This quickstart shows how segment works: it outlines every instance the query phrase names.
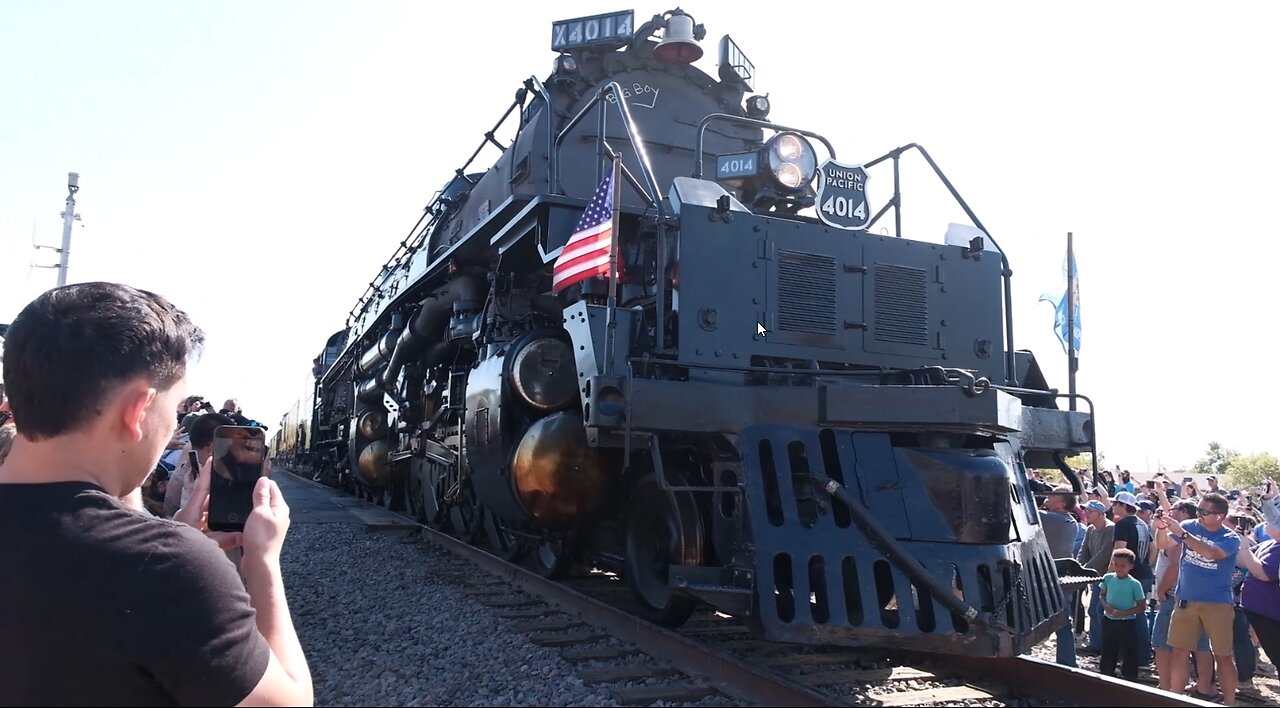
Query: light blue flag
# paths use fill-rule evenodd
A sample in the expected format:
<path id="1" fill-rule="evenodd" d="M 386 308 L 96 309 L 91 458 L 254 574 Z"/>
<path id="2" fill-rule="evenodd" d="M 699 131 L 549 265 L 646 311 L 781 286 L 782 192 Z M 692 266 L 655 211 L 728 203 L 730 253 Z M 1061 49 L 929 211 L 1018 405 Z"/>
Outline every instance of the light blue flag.
<path id="1" fill-rule="evenodd" d="M 1064 261 L 1063 276 L 1064 285 L 1061 290 L 1048 292 L 1040 296 L 1040 301 L 1046 301 L 1055 306 L 1055 318 L 1054 331 L 1061 342 L 1065 351 L 1069 356 L 1067 319 L 1068 297 L 1072 300 L 1074 311 L 1073 330 L 1070 335 L 1072 348 L 1079 354 L 1081 339 L 1081 316 L 1079 286 L 1079 275 L 1072 249 L 1069 244 L 1066 260 Z"/>

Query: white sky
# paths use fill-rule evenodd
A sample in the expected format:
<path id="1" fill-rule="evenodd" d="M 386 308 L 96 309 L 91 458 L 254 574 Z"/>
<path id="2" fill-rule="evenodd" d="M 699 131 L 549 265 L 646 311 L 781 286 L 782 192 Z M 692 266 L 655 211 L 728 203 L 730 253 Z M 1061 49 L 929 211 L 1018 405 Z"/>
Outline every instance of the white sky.
<path id="1" fill-rule="evenodd" d="M 774 6 L 704 1 L 684 6 L 708 31 L 701 68 L 714 74 L 716 40 L 729 32 L 758 68 L 757 90 L 771 93 L 774 120 L 825 134 L 846 162 L 865 162 L 900 144 L 919 142 L 927 148 L 1009 255 L 1013 266 L 1016 345 L 1036 351 L 1052 383 L 1066 390 L 1065 359 L 1041 293 L 1059 286 L 1066 231 L 1075 232 L 1081 278 L 1083 335 L 1079 389 L 1097 402 L 1101 448 L 1108 461 L 1137 471 L 1190 464 L 1213 439 L 1244 452 L 1280 451 L 1274 436 L 1280 381 L 1268 374 L 1270 305 L 1280 254 L 1272 205 L 1280 188 L 1275 86 L 1280 47 L 1273 37 L 1280 13 L 1273 4 L 1075 3 L 1071 5 L 879 2 Z M 191 376 L 192 390 L 217 401 L 237 395 L 248 414 L 274 426 L 309 383 L 310 362 L 435 192 L 470 153 L 528 75 L 547 76 L 551 20 L 623 9 L 628 5 L 593 2 L 494 4 L 403 2 L 30 2 L 0 5 L 0 323 L 57 280 L 55 271 L 30 268 L 56 262 L 56 253 L 31 249 L 32 228 L 41 244 L 58 245 L 67 171 L 82 174 L 69 280 L 115 280 L 160 292 L 188 311 L 210 336 L 206 354 Z M 919 180 L 904 193 L 907 235 L 934 240 L 963 215 L 940 200 L 941 187 Z M 868 186 L 877 205 L 890 195 L 886 178 Z M 669 6 L 634 6 L 638 24 Z M 908 159 L 905 172 L 923 176 L 923 161 Z"/>

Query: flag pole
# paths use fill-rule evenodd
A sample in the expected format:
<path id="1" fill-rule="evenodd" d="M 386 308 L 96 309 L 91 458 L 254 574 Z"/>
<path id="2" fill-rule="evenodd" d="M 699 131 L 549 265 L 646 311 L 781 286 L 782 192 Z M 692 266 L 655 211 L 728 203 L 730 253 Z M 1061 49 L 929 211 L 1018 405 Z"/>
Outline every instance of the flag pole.
<path id="1" fill-rule="evenodd" d="M 1067 317 L 1066 324 L 1068 361 L 1069 411 L 1077 411 L 1076 388 L 1076 374 L 1078 370 L 1078 358 L 1075 343 L 1075 320 L 1077 315 L 1075 311 L 1076 275 L 1076 266 L 1073 254 L 1073 233 L 1068 231 L 1067 238 Z"/>
<path id="2" fill-rule="evenodd" d="M 618 155 L 606 146 L 611 163 L 611 233 L 609 257 L 609 286 L 607 304 L 607 317 L 605 374 L 609 375 L 613 374 L 615 352 L 617 291 L 618 281 L 618 258 L 620 242 L 620 183 L 621 161 Z"/>

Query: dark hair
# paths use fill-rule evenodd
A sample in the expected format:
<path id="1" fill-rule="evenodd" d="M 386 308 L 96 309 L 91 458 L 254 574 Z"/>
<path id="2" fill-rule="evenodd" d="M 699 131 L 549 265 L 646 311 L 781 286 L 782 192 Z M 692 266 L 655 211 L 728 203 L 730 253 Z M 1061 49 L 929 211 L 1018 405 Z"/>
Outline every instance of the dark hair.
<path id="1" fill-rule="evenodd" d="M 200 449 L 210 445 L 213 441 L 216 428 L 222 426 L 235 426 L 234 421 L 224 415 L 213 413 L 200 415 L 192 425 L 189 437 L 189 441 L 193 449 Z"/>
<path id="2" fill-rule="evenodd" d="M 1172 510 L 1181 511 L 1186 517 L 1194 519 L 1197 515 L 1197 507 L 1196 503 L 1189 500 L 1184 500 L 1178 502 L 1172 506 Z"/>
<path id="3" fill-rule="evenodd" d="M 167 390 L 185 375 L 187 362 L 199 352 L 205 336 L 182 311 L 158 295 L 119 284 L 96 282 L 59 287 L 40 295 L 20 312 L 6 334 L 3 364 L 3 377 L 20 436 L 32 440 L 54 437 L 76 429 L 100 413 L 111 387 L 142 376 L 158 390 Z"/>
<path id="4" fill-rule="evenodd" d="M 1127 548 L 1113 550 L 1112 557 L 1113 560 L 1120 559 L 1125 559 L 1132 565 L 1136 565 L 1136 554 L 1131 550 Z"/>
<path id="5" fill-rule="evenodd" d="M 1209 502 L 1211 503 L 1215 513 L 1220 513 L 1225 514 L 1229 512 L 1230 505 L 1228 501 L 1222 494 L 1211 492 L 1201 496 L 1201 502 Z"/>

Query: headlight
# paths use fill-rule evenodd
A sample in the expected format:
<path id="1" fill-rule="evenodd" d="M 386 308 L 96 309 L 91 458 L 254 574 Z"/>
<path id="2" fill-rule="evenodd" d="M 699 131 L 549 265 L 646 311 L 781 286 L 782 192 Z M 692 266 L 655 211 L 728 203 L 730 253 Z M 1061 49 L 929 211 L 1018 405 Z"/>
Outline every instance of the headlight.
<path id="1" fill-rule="evenodd" d="M 816 174 L 816 155 L 812 146 L 806 139 L 795 133 L 785 132 L 772 137 L 765 147 L 765 160 L 770 172 L 778 186 L 786 190 L 795 191 L 802 189 L 811 182 Z"/>

